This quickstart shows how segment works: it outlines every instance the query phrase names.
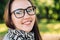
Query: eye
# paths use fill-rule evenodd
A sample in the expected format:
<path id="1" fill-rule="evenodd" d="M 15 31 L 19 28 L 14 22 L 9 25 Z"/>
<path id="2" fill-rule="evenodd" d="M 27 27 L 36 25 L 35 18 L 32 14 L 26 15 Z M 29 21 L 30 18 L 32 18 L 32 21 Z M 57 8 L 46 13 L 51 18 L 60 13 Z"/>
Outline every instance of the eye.
<path id="1" fill-rule="evenodd" d="M 32 9 L 27 9 L 27 12 L 32 12 L 34 10 Z"/>
<path id="2" fill-rule="evenodd" d="M 15 14 L 22 14 L 24 12 L 20 11 L 15 11 Z"/>

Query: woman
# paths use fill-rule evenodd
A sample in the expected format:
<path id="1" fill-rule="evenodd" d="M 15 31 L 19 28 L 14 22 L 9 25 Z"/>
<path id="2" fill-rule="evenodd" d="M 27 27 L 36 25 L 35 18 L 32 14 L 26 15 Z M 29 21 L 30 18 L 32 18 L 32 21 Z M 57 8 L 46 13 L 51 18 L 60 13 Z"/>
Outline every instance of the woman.
<path id="1" fill-rule="evenodd" d="M 3 40 L 42 40 L 40 35 L 39 32 L 36 18 L 35 11 L 36 8 L 35 7 L 30 0 L 11 0 L 8 2 L 8 6 L 7 4 L 4 15 L 4 19 L 6 23 L 7 27 L 9 27 L 8 33 L 6 34 Z"/>

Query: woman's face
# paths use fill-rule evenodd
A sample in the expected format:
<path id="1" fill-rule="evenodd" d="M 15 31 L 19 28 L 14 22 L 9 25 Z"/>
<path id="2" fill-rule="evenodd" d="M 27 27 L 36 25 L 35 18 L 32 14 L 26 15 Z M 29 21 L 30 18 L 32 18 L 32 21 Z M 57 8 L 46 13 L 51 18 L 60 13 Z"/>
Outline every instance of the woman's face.
<path id="1" fill-rule="evenodd" d="M 35 20 L 35 16 L 34 13 L 35 13 L 32 9 L 34 8 L 29 6 L 32 6 L 30 2 L 26 0 L 16 0 L 12 3 L 11 8 L 11 12 L 13 12 L 11 16 L 13 22 L 16 27 L 16 29 L 26 31 L 26 32 L 30 32 L 32 29 L 34 25 Z M 25 10 L 24 11 L 24 9 L 25 9 Z M 25 13 L 25 14 L 24 15 L 24 13 Z M 30 14 L 32 15 L 29 15 Z"/>

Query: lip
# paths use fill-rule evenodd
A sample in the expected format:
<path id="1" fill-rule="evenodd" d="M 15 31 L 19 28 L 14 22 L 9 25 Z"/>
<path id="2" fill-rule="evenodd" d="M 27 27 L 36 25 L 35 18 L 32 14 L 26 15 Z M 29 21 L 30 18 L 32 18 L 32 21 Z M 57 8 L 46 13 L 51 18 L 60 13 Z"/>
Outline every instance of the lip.
<path id="1" fill-rule="evenodd" d="M 29 21 L 25 21 L 21 24 L 27 25 L 30 25 L 32 21 L 30 20 Z"/>

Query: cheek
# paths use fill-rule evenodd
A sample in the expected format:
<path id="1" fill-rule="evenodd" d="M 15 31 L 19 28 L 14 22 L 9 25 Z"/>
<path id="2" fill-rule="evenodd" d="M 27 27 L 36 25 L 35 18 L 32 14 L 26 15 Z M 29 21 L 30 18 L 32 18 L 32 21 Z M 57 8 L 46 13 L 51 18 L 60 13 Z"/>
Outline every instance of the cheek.
<path id="1" fill-rule="evenodd" d="M 36 16 L 34 16 L 36 15 L 32 16 L 33 21 L 35 22 L 35 20 Z"/>
<path id="2" fill-rule="evenodd" d="M 17 18 L 13 15 L 11 16 L 12 18 L 12 20 L 15 26 L 19 26 L 21 24 L 21 20 L 23 19 L 19 19 Z"/>

